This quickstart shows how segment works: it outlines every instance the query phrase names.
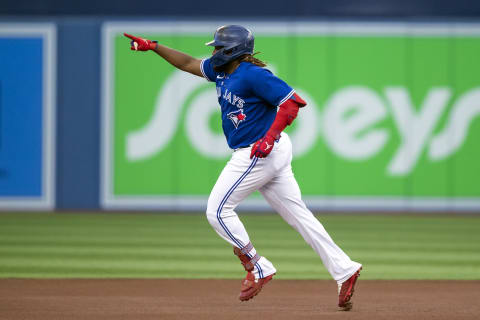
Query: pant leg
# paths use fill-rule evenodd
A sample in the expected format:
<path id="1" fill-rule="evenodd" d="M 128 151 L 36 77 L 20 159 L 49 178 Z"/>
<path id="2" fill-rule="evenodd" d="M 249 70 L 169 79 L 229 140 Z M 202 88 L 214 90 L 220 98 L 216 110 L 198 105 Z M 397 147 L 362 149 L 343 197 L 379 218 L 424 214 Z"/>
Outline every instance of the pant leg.
<path id="1" fill-rule="evenodd" d="M 269 169 L 268 163 L 268 159 L 250 159 L 250 149 L 244 149 L 235 152 L 232 157 L 223 170 L 211 192 L 208 201 L 206 214 L 209 222 L 218 234 L 224 239 L 234 246 L 241 248 L 245 247 L 250 241 L 247 231 L 234 210 L 238 204 L 248 196 L 270 180 L 275 171 Z M 255 265 L 254 272 L 256 278 L 263 278 L 276 272 L 274 266 L 266 258 L 261 257 Z M 254 246 L 247 254 L 252 257 L 256 255 L 256 250 Z"/>
<path id="2" fill-rule="evenodd" d="M 320 257 L 323 263 L 333 278 L 338 282 L 342 282 L 346 280 L 360 268 L 360 264 L 351 260 L 334 242 L 323 226 L 306 206 L 301 198 L 301 193 L 297 182 L 293 174 L 290 163 L 289 163 L 273 178 L 259 190 L 267 201 L 282 217 L 286 221 L 296 230 L 300 233 L 305 240 L 315 251 Z M 285 155 L 289 153 L 288 144 L 286 144 L 284 150 Z"/>

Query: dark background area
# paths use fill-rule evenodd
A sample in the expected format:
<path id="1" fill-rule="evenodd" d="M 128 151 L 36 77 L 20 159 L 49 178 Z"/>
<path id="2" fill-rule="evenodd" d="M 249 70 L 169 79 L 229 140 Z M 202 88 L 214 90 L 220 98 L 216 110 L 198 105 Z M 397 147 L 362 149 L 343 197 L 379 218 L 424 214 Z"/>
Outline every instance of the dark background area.
<path id="1" fill-rule="evenodd" d="M 1 0 L 0 5 L 0 15 L 103 15 L 110 16 L 114 15 L 131 16 L 179 16 L 200 18 L 213 17 L 270 17 L 274 18 L 285 17 L 302 18 L 325 17 L 385 18 L 424 17 L 455 17 L 474 18 L 480 16 L 480 1 L 472 0 L 459 0 L 455 1 L 441 0 L 425 0 L 421 1 L 409 0 L 369 0 L 365 1 L 355 0 L 320 1 L 310 0 L 282 1 L 269 0 L 245 2 L 241 1 L 224 1 L 220 0 L 200 1 L 190 0 L 186 1 L 118 0 L 103 0 L 99 1 L 89 0 L 80 1 L 50 0 Z"/>

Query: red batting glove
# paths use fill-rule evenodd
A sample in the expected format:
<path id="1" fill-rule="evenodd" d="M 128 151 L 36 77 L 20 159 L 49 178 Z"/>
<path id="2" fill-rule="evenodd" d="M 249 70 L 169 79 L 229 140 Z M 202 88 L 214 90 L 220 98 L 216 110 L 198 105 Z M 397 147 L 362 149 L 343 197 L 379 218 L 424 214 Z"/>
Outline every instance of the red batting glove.
<path id="1" fill-rule="evenodd" d="M 275 139 L 273 136 L 267 135 L 266 136 L 256 142 L 253 146 L 251 151 L 250 160 L 254 155 L 258 158 L 263 158 L 267 157 L 272 150 L 274 145 Z"/>
<path id="2" fill-rule="evenodd" d="M 154 50 L 156 49 L 158 45 L 158 41 L 153 41 L 134 36 L 126 33 L 123 35 L 131 39 L 131 50 L 139 51 L 143 51 Z"/>
<path id="3" fill-rule="evenodd" d="M 256 142 L 252 148 L 250 158 L 254 158 L 252 157 L 255 156 L 259 158 L 263 158 L 267 157 L 273 148 L 274 142 L 280 138 L 281 132 L 285 129 L 287 125 L 290 125 L 297 116 L 300 107 L 304 107 L 307 103 L 294 92 L 292 98 L 281 104 L 274 121 L 264 137 Z"/>

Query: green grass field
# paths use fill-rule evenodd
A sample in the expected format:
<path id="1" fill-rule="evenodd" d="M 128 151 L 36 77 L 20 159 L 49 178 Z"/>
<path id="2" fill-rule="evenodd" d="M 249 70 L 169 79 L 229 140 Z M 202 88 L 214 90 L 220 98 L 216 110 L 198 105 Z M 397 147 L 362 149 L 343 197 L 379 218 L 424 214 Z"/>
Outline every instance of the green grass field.
<path id="1" fill-rule="evenodd" d="M 213 231 L 203 214 L 126 214 L 106 213 L 102 214 L 42 213 L 1 213 L 0 218 L 0 278 L 39 278 L 239 278 L 244 275 L 244 271 L 229 245 Z M 422 216 L 342 215 L 323 215 L 318 217 L 332 237 L 352 258 L 364 264 L 362 279 L 480 279 L 480 216 Z M 268 257 L 277 266 L 277 279 L 331 279 L 321 261 L 301 237 L 277 215 L 240 215 L 259 253 Z"/>

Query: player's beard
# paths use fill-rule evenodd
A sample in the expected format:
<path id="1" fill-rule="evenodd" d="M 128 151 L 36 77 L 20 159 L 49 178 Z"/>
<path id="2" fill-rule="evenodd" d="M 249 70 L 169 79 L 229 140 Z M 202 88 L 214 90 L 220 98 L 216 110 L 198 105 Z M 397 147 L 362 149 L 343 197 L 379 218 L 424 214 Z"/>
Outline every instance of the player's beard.
<path id="1" fill-rule="evenodd" d="M 226 72 L 234 62 L 238 60 L 239 59 L 235 59 L 221 66 L 214 67 L 214 71 L 218 73 Z"/>
<path id="2" fill-rule="evenodd" d="M 214 71 L 218 73 L 221 73 L 225 71 L 226 69 L 226 67 L 229 63 L 226 64 L 221 66 L 213 67 Z"/>

